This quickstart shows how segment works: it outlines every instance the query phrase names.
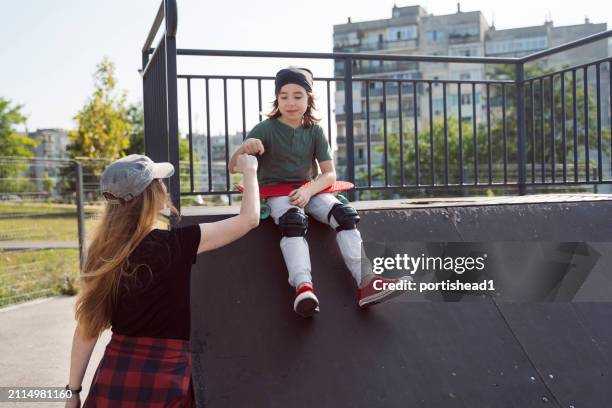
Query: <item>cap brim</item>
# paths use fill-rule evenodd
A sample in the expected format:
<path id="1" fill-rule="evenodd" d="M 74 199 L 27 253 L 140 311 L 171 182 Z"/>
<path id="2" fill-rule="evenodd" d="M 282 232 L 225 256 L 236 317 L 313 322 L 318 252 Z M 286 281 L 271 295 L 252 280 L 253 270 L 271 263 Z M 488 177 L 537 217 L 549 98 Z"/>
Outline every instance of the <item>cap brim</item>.
<path id="1" fill-rule="evenodd" d="M 154 163 L 153 168 L 152 175 L 154 179 L 163 179 L 171 177 L 174 173 L 174 167 L 171 163 L 165 162 L 159 163 Z"/>

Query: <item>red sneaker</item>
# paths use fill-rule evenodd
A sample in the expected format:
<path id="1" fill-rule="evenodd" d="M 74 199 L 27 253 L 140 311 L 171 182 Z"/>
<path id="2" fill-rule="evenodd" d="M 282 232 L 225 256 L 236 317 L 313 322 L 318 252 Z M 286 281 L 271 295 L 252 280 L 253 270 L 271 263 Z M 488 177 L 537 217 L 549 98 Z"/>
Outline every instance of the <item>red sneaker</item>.
<path id="1" fill-rule="evenodd" d="M 413 280 L 411 276 L 404 276 L 396 279 L 394 278 L 385 278 L 381 276 L 376 276 L 366 287 L 358 289 L 358 298 L 359 306 L 363 307 L 367 307 L 387 300 L 400 295 L 408 290 L 407 283 Z"/>
<path id="2" fill-rule="evenodd" d="M 312 317 L 314 314 L 319 312 L 319 303 L 311 285 L 307 284 L 302 284 L 296 292 L 296 295 L 294 303 L 294 311 L 298 314 L 303 317 Z"/>

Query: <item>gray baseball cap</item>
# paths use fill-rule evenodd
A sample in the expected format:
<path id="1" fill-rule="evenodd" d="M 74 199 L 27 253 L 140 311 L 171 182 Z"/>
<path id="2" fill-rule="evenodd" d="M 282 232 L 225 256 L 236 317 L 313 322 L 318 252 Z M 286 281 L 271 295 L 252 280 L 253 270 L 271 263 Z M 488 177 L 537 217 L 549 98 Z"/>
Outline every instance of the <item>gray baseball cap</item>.
<path id="1" fill-rule="evenodd" d="M 174 174 L 174 168 L 172 164 L 165 162 L 155 163 L 151 159 L 144 155 L 132 154 L 115 161 L 109 165 L 101 175 L 100 183 L 101 191 L 104 196 L 110 203 L 117 204 L 129 201 L 143 192 L 153 180 L 168 178 Z"/>

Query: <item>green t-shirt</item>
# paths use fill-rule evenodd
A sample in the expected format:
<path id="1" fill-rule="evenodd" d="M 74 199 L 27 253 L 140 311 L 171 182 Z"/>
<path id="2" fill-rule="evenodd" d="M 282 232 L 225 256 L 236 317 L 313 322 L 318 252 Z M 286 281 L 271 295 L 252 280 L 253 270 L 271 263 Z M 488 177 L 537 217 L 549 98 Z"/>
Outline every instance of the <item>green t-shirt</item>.
<path id="1" fill-rule="evenodd" d="M 255 126 L 249 133 L 247 138 L 256 138 L 262 141 L 265 151 L 264 155 L 255 155 L 258 159 L 258 179 L 260 184 L 271 184 L 275 183 L 308 181 L 314 179 L 318 174 L 316 159 L 320 162 L 332 159 L 331 150 L 322 128 L 316 124 L 308 128 L 300 127 L 295 129 L 275 119 L 266 119 Z"/>

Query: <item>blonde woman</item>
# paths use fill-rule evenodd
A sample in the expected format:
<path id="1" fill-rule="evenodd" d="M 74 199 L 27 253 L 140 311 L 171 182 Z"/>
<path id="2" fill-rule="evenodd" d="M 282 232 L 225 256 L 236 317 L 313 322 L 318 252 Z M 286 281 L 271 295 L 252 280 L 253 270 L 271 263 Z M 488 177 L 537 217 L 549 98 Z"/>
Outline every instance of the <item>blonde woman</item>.
<path id="1" fill-rule="evenodd" d="M 69 381 L 66 388 L 74 393 L 66 403 L 66 407 L 80 407 L 81 384 L 93 349 L 101 332 L 110 328 L 112 336 L 94 376 L 84 407 L 195 407 L 191 382 L 191 359 L 189 346 L 190 324 L 190 271 L 198 253 L 221 247 L 243 236 L 259 223 L 259 196 L 257 182 L 257 159 L 244 153 L 238 158 L 237 171 L 242 173 L 245 188 L 239 215 L 217 222 L 164 230 L 156 229 L 158 213 L 165 208 L 175 213 L 163 180 L 175 173 L 171 163 L 155 163 L 144 155 L 130 155 L 112 163 L 101 176 L 101 188 L 107 203 L 99 226 L 89 247 L 81 278 L 81 289 L 76 301 L 77 327 L 73 337 Z"/>

